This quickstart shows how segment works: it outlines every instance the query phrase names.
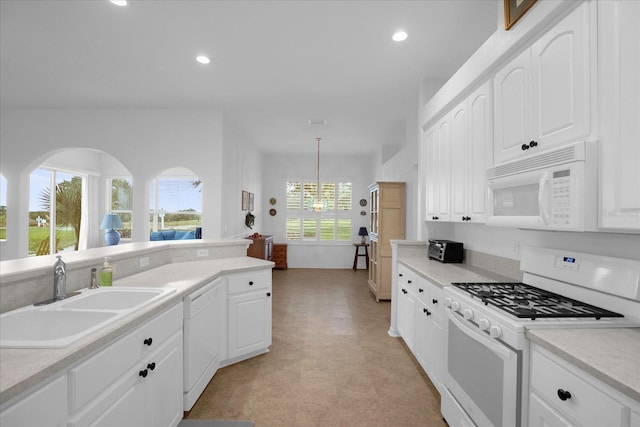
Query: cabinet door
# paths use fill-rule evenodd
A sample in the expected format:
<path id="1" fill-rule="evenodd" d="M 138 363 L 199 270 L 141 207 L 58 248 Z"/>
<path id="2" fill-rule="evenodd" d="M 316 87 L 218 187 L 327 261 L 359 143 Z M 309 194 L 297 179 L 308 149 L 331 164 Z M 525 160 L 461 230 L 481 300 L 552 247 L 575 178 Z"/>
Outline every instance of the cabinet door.
<path id="1" fill-rule="evenodd" d="M 135 381 L 129 388 L 124 389 L 115 402 L 108 406 L 105 411 L 101 413 L 93 420 L 86 421 L 81 418 L 78 422 L 69 423 L 70 426 L 111 427 L 115 426 L 129 427 L 146 426 L 145 417 L 146 413 L 144 408 L 145 404 L 144 389 L 144 383 L 141 378 L 139 381 Z"/>
<path id="2" fill-rule="evenodd" d="M 467 99 L 452 110 L 450 147 L 453 154 L 451 164 L 451 221 L 462 221 L 467 212 L 466 198 L 468 169 L 470 158 L 468 151 L 468 124 Z"/>
<path id="3" fill-rule="evenodd" d="M 527 49 L 496 73 L 494 80 L 495 119 L 494 162 L 498 164 L 522 155 L 522 145 L 529 143 L 532 138 L 531 101 L 531 51 Z"/>
<path id="4" fill-rule="evenodd" d="M 23 427 L 40 426 L 64 426 L 67 418 L 67 377 L 65 372 L 65 374 L 30 394 L 26 397 L 4 410 L 0 414 L 0 425 L 4 427 L 25 426 Z"/>
<path id="5" fill-rule="evenodd" d="M 564 418 L 548 404 L 534 393 L 531 393 L 529 401 L 529 414 L 528 427 L 572 427 L 573 425 Z"/>
<path id="6" fill-rule="evenodd" d="M 429 285 L 429 293 L 430 297 L 427 306 L 429 313 L 429 320 L 428 324 L 426 361 L 427 365 L 427 372 L 432 382 L 438 389 L 442 391 L 442 358 L 444 342 L 443 331 L 443 314 L 440 307 L 441 295 L 440 289 L 433 285 Z"/>
<path id="7" fill-rule="evenodd" d="M 414 349 L 415 328 L 414 321 L 415 297 L 403 286 L 399 283 L 398 296 L 399 301 L 398 308 L 398 330 L 408 347 L 412 350 Z"/>
<path id="8" fill-rule="evenodd" d="M 587 137 L 589 133 L 590 113 L 590 61 L 588 36 L 589 32 L 589 4 L 584 3 L 555 26 L 531 46 L 532 66 L 533 108 L 532 112 L 533 126 L 532 138 L 538 142 L 537 150 L 545 149 L 551 146 L 575 141 Z"/>
<path id="9" fill-rule="evenodd" d="M 268 348 L 271 344 L 271 287 L 260 291 L 236 295 L 234 295 L 228 298 L 228 320 L 229 324 L 228 351 L 228 357 L 231 359 L 243 356 L 252 352 Z"/>
<path id="10" fill-rule="evenodd" d="M 176 426 L 183 417 L 183 346 L 183 336 L 180 330 L 163 350 L 148 359 L 145 363 L 149 370 L 146 379 L 145 390 L 146 427 L 169 427 Z"/>
<path id="11" fill-rule="evenodd" d="M 426 169 L 424 173 L 424 178 L 425 180 L 424 187 L 426 191 L 425 198 L 425 220 L 429 221 L 435 219 L 437 208 L 437 176 L 438 171 L 437 146 L 437 136 L 436 127 L 434 126 L 428 130 L 424 136 L 423 144 L 424 146 L 424 164 L 426 165 Z"/>
<path id="12" fill-rule="evenodd" d="M 450 221 L 450 196 L 451 174 L 451 115 L 449 114 L 438 122 L 437 129 L 437 160 L 438 164 L 437 175 L 437 198 L 436 215 L 438 221 Z"/>
<path id="13" fill-rule="evenodd" d="M 640 2 L 632 1 L 600 1 L 598 5 L 598 71 L 600 134 L 600 151 L 599 226 L 607 229 L 640 231 L 640 161 L 640 48 L 640 25 Z"/>
<path id="14" fill-rule="evenodd" d="M 466 206 L 465 213 L 471 222 L 485 222 L 487 209 L 486 203 L 487 197 L 486 170 L 491 164 L 493 158 L 491 149 L 493 142 L 493 104 L 492 81 L 489 80 L 470 95 L 468 99 L 468 135 L 466 152 L 467 156 L 466 179 Z"/>
<path id="15" fill-rule="evenodd" d="M 416 358 L 426 373 L 429 370 L 428 365 L 428 324 L 431 320 L 427 314 L 429 311 L 426 305 L 418 300 L 417 300 L 415 305 L 416 309 L 415 316 L 415 329 L 414 352 Z"/>

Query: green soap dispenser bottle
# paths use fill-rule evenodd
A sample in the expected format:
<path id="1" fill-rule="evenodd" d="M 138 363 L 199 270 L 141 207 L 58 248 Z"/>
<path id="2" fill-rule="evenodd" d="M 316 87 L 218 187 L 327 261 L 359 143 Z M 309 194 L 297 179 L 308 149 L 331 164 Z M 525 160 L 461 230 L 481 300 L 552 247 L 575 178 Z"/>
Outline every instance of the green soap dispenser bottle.
<path id="1" fill-rule="evenodd" d="M 105 257 L 104 263 L 99 275 L 100 285 L 103 286 L 112 286 L 113 271 L 109 263 L 110 257 Z"/>

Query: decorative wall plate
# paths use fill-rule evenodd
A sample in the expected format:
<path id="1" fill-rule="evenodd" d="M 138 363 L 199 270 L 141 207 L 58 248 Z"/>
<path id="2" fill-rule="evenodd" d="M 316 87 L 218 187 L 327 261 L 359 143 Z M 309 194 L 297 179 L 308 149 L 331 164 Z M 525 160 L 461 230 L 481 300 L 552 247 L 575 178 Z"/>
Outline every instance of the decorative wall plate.
<path id="1" fill-rule="evenodd" d="M 275 205 L 277 201 L 276 202 L 276 198 L 273 197 L 269 199 L 269 202 L 271 205 Z"/>
<path id="2" fill-rule="evenodd" d="M 276 209 L 273 208 L 269 210 L 269 213 L 271 216 L 275 216 L 277 213 Z"/>
<path id="3" fill-rule="evenodd" d="M 367 201 L 366 199 L 362 199 L 359 201 L 360 205 L 361 206 L 365 206 L 367 205 Z"/>

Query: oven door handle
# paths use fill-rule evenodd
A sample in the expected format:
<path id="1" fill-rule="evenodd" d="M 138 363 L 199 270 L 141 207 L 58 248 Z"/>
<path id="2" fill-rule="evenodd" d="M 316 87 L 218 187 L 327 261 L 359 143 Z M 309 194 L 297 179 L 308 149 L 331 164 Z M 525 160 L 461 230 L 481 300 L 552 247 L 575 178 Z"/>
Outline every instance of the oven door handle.
<path id="1" fill-rule="evenodd" d="M 484 333 L 478 330 L 476 332 L 463 322 L 456 318 L 456 316 L 453 312 L 449 311 L 448 318 L 464 333 L 470 338 L 485 346 L 505 360 L 511 359 L 513 353 L 508 348 L 492 339 L 484 336 Z"/>

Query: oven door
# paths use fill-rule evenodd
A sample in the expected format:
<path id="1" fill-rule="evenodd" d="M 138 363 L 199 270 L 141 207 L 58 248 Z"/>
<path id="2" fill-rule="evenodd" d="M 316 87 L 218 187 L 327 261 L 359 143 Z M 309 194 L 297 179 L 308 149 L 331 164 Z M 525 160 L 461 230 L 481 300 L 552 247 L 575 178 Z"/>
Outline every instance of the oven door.
<path id="1" fill-rule="evenodd" d="M 466 320 L 451 310 L 447 308 L 446 337 L 444 368 L 444 383 L 448 396 L 443 396 L 443 414 L 451 426 L 467 425 L 467 416 L 476 426 L 505 427 L 520 426 L 520 366 L 521 352 L 512 349 L 500 341 L 492 338 L 485 332 L 479 329 L 476 324 Z M 465 411 L 465 414 L 455 413 L 456 409 Z M 444 402 L 452 397 L 454 402 Z"/>

